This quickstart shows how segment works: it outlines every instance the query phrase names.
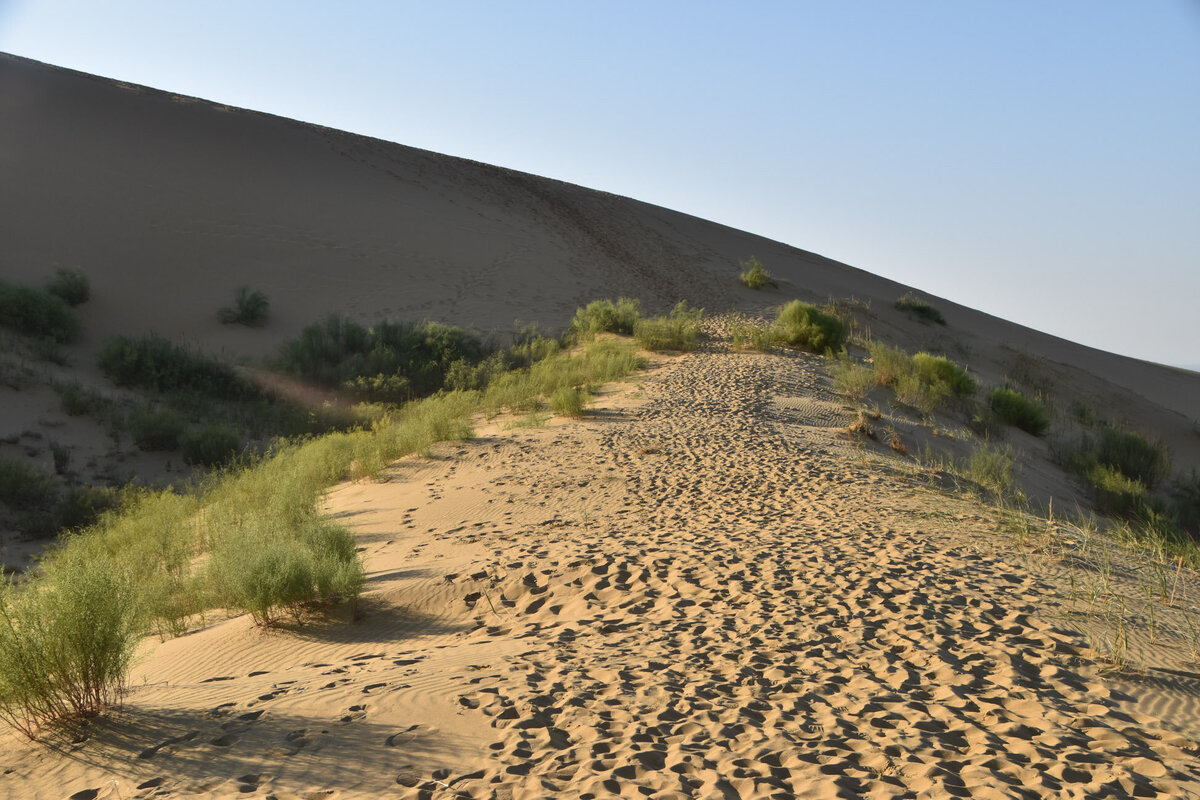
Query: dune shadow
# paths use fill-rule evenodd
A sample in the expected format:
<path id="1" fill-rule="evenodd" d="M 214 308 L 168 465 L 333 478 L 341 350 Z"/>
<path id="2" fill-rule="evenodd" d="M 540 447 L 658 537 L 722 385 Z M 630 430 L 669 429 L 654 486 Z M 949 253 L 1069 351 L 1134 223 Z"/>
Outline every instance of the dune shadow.
<path id="1" fill-rule="evenodd" d="M 468 743 L 425 726 L 375 724 L 367 715 L 334 719 L 262 710 L 220 707 L 206 710 L 143 707 L 131 704 L 128 708 L 69 729 L 61 729 L 28 748 L 54 750 L 59 756 L 92 767 L 98 776 L 94 788 L 85 784 L 64 786 L 64 796 L 97 797 L 115 781 L 123 797 L 152 788 L 156 794 L 251 793 L 260 790 L 294 793 L 364 791 L 364 781 L 376 783 L 375 791 L 402 790 L 404 785 L 421 785 L 437 773 L 446 782 L 471 751 Z"/>
<path id="2" fill-rule="evenodd" d="M 377 598 L 368 596 L 359 599 L 357 607 L 345 604 L 306 615 L 299 624 L 286 618 L 274 627 L 276 632 L 300 639 L 338 644 L 398 642 L 423 637 L 443 637 L 471 631 L 475 626 L 465 621 L 453 621 L 421 611 L 385 602 Z"/>

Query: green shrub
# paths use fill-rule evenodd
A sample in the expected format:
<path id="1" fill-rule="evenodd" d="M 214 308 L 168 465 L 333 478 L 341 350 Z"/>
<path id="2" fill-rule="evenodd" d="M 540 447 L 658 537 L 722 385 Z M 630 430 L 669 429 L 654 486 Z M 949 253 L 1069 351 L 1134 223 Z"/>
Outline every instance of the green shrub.
<path id="1" fill-rule="evenodd" d="M 479 338 L 459 328 L 433 323 L 402 323 L 382 322 L 368 329 L 346 318 L 334 315 L 319 323 L 307 326 L 298 337 L 283 346 L 278 364 L 282 370 L 300 378 L 335 388 L 354 387 L 358 378 L 368 379 L 364 389 L 369 393 L 373 379 L 384 375 L 381 386 L 396 378 L 406 379 L 412 397 L 427 396 L 443 388 L 451 366 L 462 359 L 475 364 L 485 356 L 485 346 Z"/>
<path id="2" fill-rule="evenodd" d="M 141 409 L 134 412 L 130 418 L 130 435 L 135 444 L 144 451 L 172 451 L 179 448 L 181 437 L 184 431 L 184 421 L 171 411 L 161 410 Z"/>
<path id="3" fill-rule="evenodd" d="M 1086 480 L 1092 493 L 1097 511 L 1106 515 L 1128 519 L 1142 518 L 1146 515 L 1148 495 L 1145 485 L 1138 479 L 1126 476 L 1118 469 L 1105 465 L 1096 465 L 1087 473 Z"/>
<path id="4" fill-rule="evenodd" d="M 15 459 L 0 457 L 0 501 L 17 511 L 50 508 L 58 494 L 57 486 L 53 478 L 30 464 Z"/>
<path id="5" fill-rule="evenodd" d="M 795 299 L 782 308 L 772 326 L 772 337 L 788 345 L 817 353 L 828 351 L 836 352 L 842 348 L 846 335 L 845 325 L 836 316 L 823 312 L 815 306 Z"/>
<path id="6" fill-rule="evenodd" d="M 105 404 L 104 400 L 97 392 L 85 388 L 77 381 L 56 383 L 53 387 L 59 396 L 62 410 L 69 416 L 82 416 L 97 412 L 103 409 Z"/>
<path id="7" fill-rule="evenodd" d="M 999 498 L 1010 498 L 1015 496 L 1017 491 L 1015 456 L 1011 446 L 995 447 L 984 442 L 973 449 L 967 465 L 967 474 L 974 481 L 992 492 Z"/>
<path id="8" fill-rule="evenodd" d="M 855 400 L 861 399 L 867 395 L 876 384 L 875 374 L 871 367 L 852 360 L 849 355 L 843 352 L 840 357 L 830 362 L 830 371 L 835 391 Z"/>
<path id="9" fill-rule="evenodd" d="M 8 583 L 0 587 L 0 716 L 32 738 L 40 726 L 68 719 L 93 716 L 120 701 L 137 640 L 138 622 L 135 596 L 129 574 L 110 559 L 65 554 L 53 560 L 44 579 L 17 588 Z"/>
<path id="10" fill-rule="evenodd" d="M 1069 407 L 1069 411 L 1079 424 L 1089 428 L 1094 427 L 1097 421 L 1094 410 L 1089 406 L 1077 400 L 1073 400 Z"/>
<path id="11" fill-rule="evenodd" d="M 1116 470 L 1128 477 L 1139 480 L 1148 489 L 1152 489 L 1170 473 L 1170 457 L 1165 445 L 1160 441 L 1147 439 L 1133 431 L 1105 425 L 1101 430 L 1096 454 L 1099 462 Z"/>
<path id="12" fill-rule="evenodd" d="M 747 349 L 762 352 L 769 350 L 772 344 L 772 335 L 770 330 L 748 321 L 741 321 L 731 324 L 731 336 L 734 349 Z"/>
<path id="13" fill-rule="evenodd" d="M 219 424 L 209 424 L 184 433 L 179 438 L 179 445 L 183 461 L 190 465 L 196 465 L 212 468 L 226 465 L 236 457 L 240 448 L 240 437 L 238 432 L 227 426 Z"/>
<path id="14" fill-rule="evenodd" d="M 917 409 L 928 415 L 948 400 L 951 394 L 949 387 L 945 383 L 938 381 L 928 381 L 914 371 L 905 374 L 896 379 L 893 387 L 898 400 L 904 404 Z"/>
<path id="15" fill-rule="evenodd" d="M 1002 422 L 1019 428 L 1035 436 L 1043 436 L 1051 424 L 1044 411 L 1040 406 L 1014 390 L 997 388 L 989 396 L 989 407 Z"/>
<path id="16" fill-rule="evenodd" d="M 906 311 L 926 321 L 945 326 L 946 321 L 941 312 L 927 301 L 909 291 L 894 303 L 896 310 Z"/>
<path id="17" fill-rule="evenodd" d="M 12 284 L 0 281 L 0 323 L 18 332 L 47 339 L 60 344 L 67 344 L 78 338 L 81 326 L 74 312 L 62 298 L 45 290 Z"/>
<path id="18" fill-rule="evenodd" d="M 233 400 L 247 399 L 258 395 L 257 390 L 226 365 L 206 356 L 192 354 L 162 337 L 150 335 L 136 340 L 121 336 L 114 337 L 106 342 L 99 355 L 99 366 L 108 378 L 119 386 L 143 388 L 159 392 L 181 392 L 203 397 Z"/>
<path id="19" fill-rule="evenodd" d="M 549 406 L 557 414 L 568 417 L 581 417 L 587 400 L 587 393 L 578 387 L 562 387 L 554 392 L 550 397 Z"/>
<path id="20" fill-rule="evenodd" d="M 976 382 L 969 376 L 963 368 L 943 357 L 920 352 L 912 356 L 912 367 L 923 381 L 932 384 L 939 383 L 945 385 L 951 394 L 959 398 L 967 398 L 974 394 L 977 388 Z"/>
<path id="21" fill-rule="evenodd" d="M 260 327 L 265 324 L 268 315 L 269 303 L 268 297 L 261 290 L 252 290 L 247 286 L 240 286 L 235 291 L 234 307 L 224 307 L 219 310 L 218 317 L 222 324 L 239 324 L 250 327 Z"/>
<path id="22" fill-rule="evenodd" d="M 881 386 L 894 386 L 899 378 L 913 371 L 911 356 L 903 350 L 897 347 L 890 347 L 881 343 L 873 342 L 869 345 L 868 350 L 877 384 Z"/>
<path id="23" fill-rule="evenodd" d="M 636 324 L 640 317 L 640 302 L 635 299 L 622 297 L 614 301 L 609 299 L 593 301 L 583 308 L 577 309 L 576 314 L 568 329 L 573 338 L 578 341 L 584 341 L 593 338 L 597 333 L 606 332 L 632 336 Z"/>
<path id="24" fill-rule="evenodd" d="M 46 291 L 60 298 L 70 306 L 78 306 L 88 301 L 90 297 L 90 283 L 85 273 L 79 270 L 59 269 L 45 286 Z"/>
<path id="25" fill-rule="evenodd" d="M 745 261 L 739 262 L 742 269 L 740 276 L 741 283 L 748 288 L 758 290 L 769 284 L 774 285 L 774 279 L 754 255 Z"/>
<path id="26" fill-rule="evenodd" d="M 634 326 L 634 336 L 645 349 L 653 351 L 671 350 L 678 351 L 689 351 L 695 348 L 699 335 L 703 309 L 690 309 L 685 301 L 680 301 L 668 316 L 638 319 Z"/>
<path id="27" fill-rule="evenodd" d="M 96 523 L 102 514 L 117 507 L 119 503 L 119 495 L 112 488 L 77 485 L 68 488 L 59 499 L 55 507 L 55 516 L 59 527 L 69 530 L 73 530 L 85 528 Z"/>

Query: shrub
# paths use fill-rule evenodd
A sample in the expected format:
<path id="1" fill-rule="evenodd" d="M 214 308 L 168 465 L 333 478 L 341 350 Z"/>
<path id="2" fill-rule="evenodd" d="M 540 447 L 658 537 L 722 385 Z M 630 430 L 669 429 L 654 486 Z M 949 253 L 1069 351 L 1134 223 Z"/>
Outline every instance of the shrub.
<path id="1" fill-rule="evenodd" d="M 238 432 L 229 427 L 219 424 L 208 424 L 182 434 L 179 438 L 179 445 L 183 461 L 190 465 L 197 465 L 211 468 L 223 466 L 233 460 L 240 448 L 240 438 Z"/>
<path id="2" fill-rule="evenodd" d="M 912 367 L 923 381 L 932 384 L 939 383 L 945 385 L 951 394 L 960 398 L 966 398 L 974 394 L 977 388 L 976 382 L 967 374 L 965 370 L 944 357 L 936 356 L 924 352 L 920 352 L 912 356 Z"/>
<path id="3" fill-rule="evenodd" d="M 1099 462 L 1116 470 L 1128 477 L 1141 481 L 1147 489 L 1152 489 L 1170 473 L 1170 456 L 1164 444 L 1160 441 L 1147 439 L 1133 431 L 1106 426 L 1101 429 L 1096 455 Z"/>
<path id="4" fill-rule="evenodd" d="M 70 343 L 78 337 L 81 327 L 77 317 L 64 300 L 46 290 L 0 282 L 0 323 L 21 333 L 45 338 L 60 344 Z"/>
<path id="5" fill-rule="evenodd" d="M 550 408 L 557 414 L 568 417 L 581 417 L 587 400 L 587 393 L 578 387 L 561 387 L 550 396 Z"/>
<path id="6" fill-rule="evenodd" d="M 689 351 L 695 348 L 699 333 L 703 309 L 689 309 L 687 301 L 681 301 L 671 312 L 669 316 L 662 316 L 637 320 L 634 326 L 634 336 L 645 349 L 655 351 L 668 350 Z"/>
<path id="7" fill-rule="evenodd" d="M 919 409 L 926 415 L 932 414 L 934 410 L 948 399 L 950 395 L 949 387 L 944 383 L 937 381 L 932 382 L 925 380 L 917 372 L 910 372 L 899 377 L 895 382 L 893 387 L 898 400 L 906 405 Z"/>
<path id="8" fill-rule="evenodd" d="M 142 388 L 160 392 L 183 392 L 198 396 L 232 400 L 247 399 L 257 395 L 257 390 L 229 367 L 209 357 L 193 354 L 161 337 L 150 335 L 136 340 L 121 336 L 114 337 L 106 342 L 99 355 L 99 366 L 109 379 L 120 386 Z"/>
<path id="9" fill-rule="evenodd" d="M 423 397 L 442 389 L 452 365 L 461 360 L 476 363 L 484 357 L 484 342 L 460 328 L 433 323 L 402 323 L 382 322 L 368 329 L 346 318 L 334 315 L 319 323 L 307 326 L 298 337 L 283 346 L 278 364 L 281 369 L 295 376 L 334 388 L 357 387 L 356 380 L 366 378 L 363 388 L 370 394 L 375 378 L 383 376 L 379 384 L 380 389 L 398 389 L 395 377 L 406 379 L 412 397 Z"/>
<path id="10" fill-rule="evenodd" d="M 973 449 L 967 465 L 967 474 L 974 481 L 992 492 L 999 498 L 1013 497 L 1016 493 L 1016 473 L 1014 452 L 1011 446 L 995 447 L 982 443 Z"/>
<path id="11" fill-rule="evenodd" d="M 875 372 L 868 366 L 854 361 L 844 352 L 841 357 L 831 362 L 830 369 L 834 387 L 837 392 L 855 400 L 861 399 L 867 395 L 876 384 Z"/>
<path id="12" fill-rule="evenodd" d="M 130 419 L 130 435 L 135 444 L 144 451 L 172 451 L 179 448 L 181 436 L 185 427 L 182 419 L 172 412 L 142 409 L 134 412 Z"/>
<path id="13" fill-rule="evenodd" d="M 941 312 L 927 301 L 909 291 L 894 303 L 896 310 L 906 311 L 926 321 L 945 326 L 946 321 Z"/>
<path id="14" fill-rule="evenodd" d="M 1040 406 L 1014 390 L 997 388 L 989 396 L 989 407 L 1002 422 L 1019 428 L 1035 436 L 1043 436 L 1051 424 L 1044 411 Z"/>
<path id="15" fill-rule="evenodd" d="M 54 559 L 45 578 L 19 589 L 7 582 L 0 590 L 0 716 L 32 738 L 41 725 L 71 718 L 93 716 L 120 701 L 137 640 L 136 600 L 129 574 L 110 559 L 65 554 Z"/>
<path id="16" fill-rule="evenodd" d="M 769 284 L 774 284 L 773 278 L 760 261 L 753 255 L 745 261 L 739 262 L 742 269 L 740 276 L 741 283 L 748 288 L 758 290 Z"/>
<path id="17" fill-rule="evenodd" d="M 821 354 L 827 350 L 836 352 L 843 346 L 846 334 L 845 326 L 836 316 L 823 312 L 812 305 L 795 299 L 782 308 L 772 326 L 772 336 L 785 344 Z"/>
<path id="18" fill-rule="evenodd" d="M 111 488 L 77 485 L 67 489 L 60 498 L 55 507 L 55 515 L 59 527 L 70 530 L 85 528 L 94 524 L 103 513 L 117 507 L 119 503 L 118 493 Z"/>
<path id="19" fill-rule="evenodd" d="M 218 317 L 222 324 L 239 324 L 250 327 L 260 327 L 265 324 L 268 315 L 269 303 L 268 297 L 261 290 L 252 290 L 247 286 L 240 286 L 235 291 L 234 307 L 224 307 L 219 310 Z"/>
<path id="20" fill-rule="evenodd" d="M 770 330 L 748 321 L 741 321 L 731 324 L 731 330 L 732 344 L 735 349 L 747 349 L 764 352 L 770 348 L 772 343 L 772 336 Z"/>
<path id="21" fill-rule="evenodd" d="M 57 495 L 57 489 L 54 479 L 26 462 L 13 459 L 0 457 L 0 500 L 14 510 L 46 509 L 52 505 Z"/>
<path id="22" fill-rule="evenodd" d="M 912 372 L 912 357 L 900 348 L 896 347 L 890 347 L 882 343 L 872 342 L 868 349 L 876 381 L 879 386 L 893 386 L 900 377 Z"/>
<path id="23" fill-rule="evenodd" d="M 589 340 L 598 333 L 605 332 L 627 335 L 633 335 L 635 325 L 640 317 L 640 304 L 638 300 L 625 297 L 621 297 L 614 301 L 609 299 L 593 301 L 584 307 L 577 309 L 575 316 L 568 329 L 573 338 L 579 341 Z"/>
<path id="24" fill-rule="evenodd" d="M 90 283 L 85 273 L 79 270 L 59 269 L 45 286 L 46 291 L 60 298 L 70 306 L 78 306 L 88 301 L 90 297 Z"/>
<path id="25" fill-rule="evenodd" d="M 69 416 L 82 416 L 101 410 L 104 406 L 104 400 L 97 392 L 85 388 L 77 381 L 65 383 L 55 383 L 53 387 L 59 396 L 62 410 Z"/>
<path id="26" fill-rule="evenodd" d="M 1128 519 L 1142 518 L 1146 514 L 1148 497 L 1145 485 L 1138 479 L 1126 476 L 1118 469 L 1105 465 L 1096 465 L 1086 474 L 1086 480 L 1091 490 L 1097 510 L 1106 515 Z"/>

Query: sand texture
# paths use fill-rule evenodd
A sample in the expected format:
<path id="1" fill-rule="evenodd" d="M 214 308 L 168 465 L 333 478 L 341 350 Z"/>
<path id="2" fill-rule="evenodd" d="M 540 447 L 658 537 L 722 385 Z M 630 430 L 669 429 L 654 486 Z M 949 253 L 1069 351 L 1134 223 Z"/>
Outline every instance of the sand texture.
<path id="1" fill-rule="evenodd" d="M 148 644 L 125 712 L 52 749 L 7 738 L 0 762 L 12 797 L 267 797 L 973 797 L 1200 797 L 1196 674 L 1159 672 L 1149 710 L 1129 680 L 1118 690 L 1053 603 L 1054 587 L 1000 543 L 980 506 L 923 488 L 862 458 L 842 435 L 848 412 L 822 385 L 818 359 L 703 352 L 659 363 L 640 385 L 609 394 L 583 421 L 524 431 L 492 430 L 431 460 L 398 461 L 380 483 L 345 484 L 330 493 L 328 509 L 357 530 L 370 577 L 363 621 L 328 620 L 293 630 L 260 631 L 243 618 L 220 621 L 181 639 Z"/>

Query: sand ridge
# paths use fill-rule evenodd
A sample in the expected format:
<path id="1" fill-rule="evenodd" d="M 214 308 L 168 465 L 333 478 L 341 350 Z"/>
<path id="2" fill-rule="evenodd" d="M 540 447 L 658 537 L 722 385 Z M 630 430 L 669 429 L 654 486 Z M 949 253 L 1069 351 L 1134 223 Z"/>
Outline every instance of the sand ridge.
<path id="1" fill-rule="evenodd" d="M 606 399 L 582 421 L 529 430 L 489 431 L 428 461 L 398 461 L 382 483 L 345 484 L 330 494 L 329 510 L 357 529 L 370 578 L 362 622 L 334 619 L 295 630 L 260 632 L 240 617 L 147 649 L 126 712 L 53 750 L 6 740 L 3 780 L 18 797 L 95 797 L 115 786 L 123 797 L 679 797 L 1195 797 L 1200 773 L 1194 718 L 1165 724 L 1088 658 L 1082 637 L 1044 614 L 1050 587 L 999 549 L 972 545 L 990 530 L 974 504 L 939 501 L 863 461 L 839 434 L 846 412 L 821 386 L 819 359 L 711 352 L 664 361 L 640 383 Z"/>

